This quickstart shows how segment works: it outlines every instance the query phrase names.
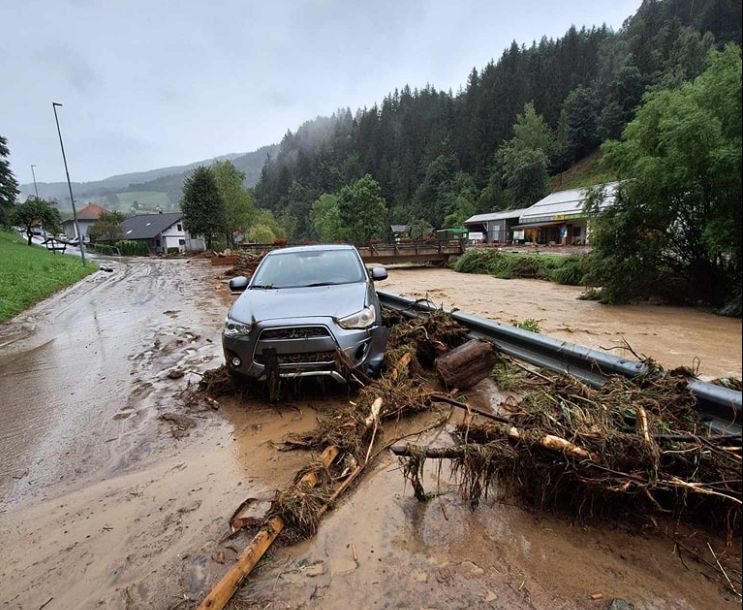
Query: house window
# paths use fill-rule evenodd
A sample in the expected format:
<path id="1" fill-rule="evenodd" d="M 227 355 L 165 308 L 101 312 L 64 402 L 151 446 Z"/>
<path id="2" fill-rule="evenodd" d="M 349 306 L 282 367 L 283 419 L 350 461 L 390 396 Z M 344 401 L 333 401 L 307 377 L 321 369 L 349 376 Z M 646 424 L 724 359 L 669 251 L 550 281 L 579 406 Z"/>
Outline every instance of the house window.
<path id="1" fill-rule="evenodd" d="M 186 240 L 184 239 L 179 239 L 179 245 L 181 246 L 185 246 L 186 242 Z"/>
<path id="2" fill-rule="evenodd" d="M 183 230 L 182 228 L 182 224 L 178 223 L 180 224 L 177 224 L 177 229 L 179 232 Z"/>

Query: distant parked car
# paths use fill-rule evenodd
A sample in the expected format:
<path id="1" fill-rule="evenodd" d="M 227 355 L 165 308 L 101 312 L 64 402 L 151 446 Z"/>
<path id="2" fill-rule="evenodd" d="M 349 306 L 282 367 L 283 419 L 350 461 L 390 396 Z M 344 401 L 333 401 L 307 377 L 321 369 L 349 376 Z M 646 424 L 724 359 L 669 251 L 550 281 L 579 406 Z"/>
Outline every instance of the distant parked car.
<path id="1" fill-rule="evenodd" d="M 233 375 L 256 379 L 264 378 L 267 364 L 276 363 L 280 377 L 328 376 L 342 383 L 344 366 L 338 366 L 338 350 L 347 364 L 370 375 L 378 371 L 384 359 L 388 330 L 382 325 L 381 308 L 372 282 L 387 279 L 387 270 L 381 267 L 367 271 L 357 250 L 348 245 L 322 245 L 285 248 L 272 251 L 262 260 L 251 278 L 237 277 L 230 280 L 230 289 L 244 292 L 229 310 L 223 330 L 223 348 L 228 369 Z"/>

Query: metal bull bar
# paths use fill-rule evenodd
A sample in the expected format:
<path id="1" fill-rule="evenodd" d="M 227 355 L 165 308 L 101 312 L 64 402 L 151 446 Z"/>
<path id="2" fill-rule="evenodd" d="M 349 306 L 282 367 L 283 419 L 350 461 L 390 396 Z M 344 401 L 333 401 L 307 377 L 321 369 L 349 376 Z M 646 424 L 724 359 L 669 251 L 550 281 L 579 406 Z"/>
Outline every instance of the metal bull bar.
<path id="1" fill-rule="evenodd" d="M 514 358 L 554 372 L 569 374 L 594 387 L 601 387 L 608 376 L 615 375 L 634 377 L 645 373 L 649 370 L 644 363 L 571 343 L 479 317 L 465 312 L 444 308 L 454 319 L 470 330 L 467 336 L 492 341 L 500 351 Z M 721 386 L 693 379 L 689 384 L 689 388 L 696 398 L 698 407 L 701 412 L 715 419 L 715 428 L 740 428 L 742 406 L 741 393 Z M 378 290 L 379 299 L 382 306 L 412 317 L 440 307 L 427 300 L 417 300 Z"/>

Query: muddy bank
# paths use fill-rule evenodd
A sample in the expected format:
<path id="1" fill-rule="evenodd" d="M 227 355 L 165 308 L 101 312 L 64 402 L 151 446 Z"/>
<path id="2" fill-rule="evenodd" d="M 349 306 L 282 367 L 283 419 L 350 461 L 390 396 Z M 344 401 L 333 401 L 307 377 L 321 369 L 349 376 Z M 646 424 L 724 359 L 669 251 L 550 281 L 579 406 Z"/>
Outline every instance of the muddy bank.
<path id="1" fill-rule="evenodd" d="M 484 503 L 474 512 L 461 500 L 445 466 L 439 479 L 435 462 L 426 468 L 425 485 L 441 495 L 427 503 L 419 503 L 402 481 L 396 460 L 385 459 L 335 512 L 324 520 L 316 538 L 300 545 L 273 550 L 271 558 L 254 573 L 231 606 L 236 609 L 281 608 L 457 608 L 604 610 L 613 598 L 633 602 L 635 610 L 735 608 L 739 601 L 710 582 L 698 567 L 687 560 L 688 570 L 674 554 L 674 542 L 662 536 L 608 526 L 584 527 L 555 515 L 529 511 L 504 501 Z"/>
<path id="2" fill-rule="evenodd" d="M 598 349 L 621 347 L 625 338 L 635 351 L 654 358 L 667 368 L 698 364 L 701 376 L 708 378 L 741 375 L 743 325 L 740 320 L 722 317 L 706 311 L 688 308 L 647 305 L 607 306 L 596 302 L 578 300 L 583 289 L 544 281 L 516 279 L 503 280 L 484 275 L 457 273 L 448 269 L 420 269 L 392 269 L 388 280 L 379 284 L 379 289 L 415 297 L 427 296 L 436 303 L 456 307 L 469 312 L 506 323 L 532 318 L 538 321 L 544 334 Z M 631 357 L 627 350 L 615 349 L 616 353 Z"/>

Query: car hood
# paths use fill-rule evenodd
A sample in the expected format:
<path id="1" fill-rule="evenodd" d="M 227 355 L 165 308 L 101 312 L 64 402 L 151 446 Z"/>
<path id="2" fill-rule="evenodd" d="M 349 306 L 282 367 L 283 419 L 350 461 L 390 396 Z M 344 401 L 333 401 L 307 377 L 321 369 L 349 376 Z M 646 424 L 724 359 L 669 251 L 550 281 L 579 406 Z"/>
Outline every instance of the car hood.
<path id="1" fill-rule="evenodd" d="M 249 323 L 256 321 L 296 318 L 323 317 L 340 318 L 360 311 L 367 303 L 367 285 L 364 281 L 358 283 L 319 287 L 272 289 L 247 289 L 230 309 L 230 317 L 240 322 Z"/>

